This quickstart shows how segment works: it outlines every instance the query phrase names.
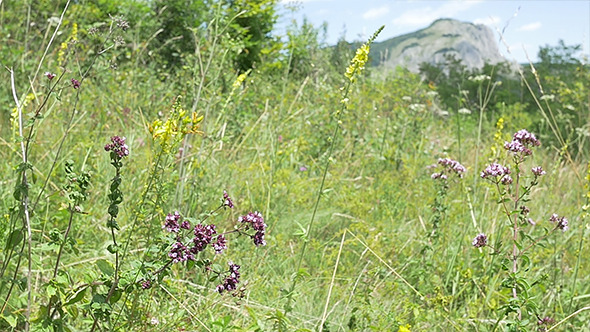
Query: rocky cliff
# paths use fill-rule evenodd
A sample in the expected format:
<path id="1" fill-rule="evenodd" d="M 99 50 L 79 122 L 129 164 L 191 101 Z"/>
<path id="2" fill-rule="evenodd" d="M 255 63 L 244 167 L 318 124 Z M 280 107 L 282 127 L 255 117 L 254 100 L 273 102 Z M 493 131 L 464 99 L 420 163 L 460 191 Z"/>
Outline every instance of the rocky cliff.
<path id="1" fill-rule="evenodd" d="M 371 47 L 372 59 L 372 64 L 389 68 L 400 66 L 408 68 L 410 71 L 417 72 L 421 63 L 426 62 L 433 64 L 444 64 L 447 56 L 453 56 L 461 61 L 469 69 L 480 68 L 486 63 L 495 63 L 506 61 L 498 51 L 497 39 L 491 29 L 484 25 L 480 25 L 449 19 L 439 19 L 426 28 L 415 32 L 399 36 L 382 42 L 376 43 Z"/>

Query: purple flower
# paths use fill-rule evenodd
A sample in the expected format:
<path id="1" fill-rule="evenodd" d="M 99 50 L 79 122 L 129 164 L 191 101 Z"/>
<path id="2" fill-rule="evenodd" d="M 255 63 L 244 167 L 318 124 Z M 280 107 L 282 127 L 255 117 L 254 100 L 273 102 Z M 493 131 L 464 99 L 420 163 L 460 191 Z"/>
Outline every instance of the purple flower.
<path id="1" fill-rule="evenodd" d="M 568 219 L 564 217 L 560 217 L 556 214 L 552 214 L 549 220 L 551 222 L 556 223 L 556 228 L 558 228 L 562 230 L 564 232 L 568 230 L 569 228 L 568 223 Z"/>
<path id="2" fill-rule="evenodd" d="M 178 223 L 181 217 L 178 211 L 175 211 L 174 214 L 168 214 L 165 219 L 165 224 L 161 227 L 169 232 L 178 233 L 179 229 L 179 223 Z"/>
<path id="3" fill-rule="evenodd" d="M 224 189 L 223 196 L 223 206 L 226 206 L 230 208 L 233 208 L 234 206 L 232 199 L 229 196 L 225 190 Z"/>
<path id="4" fill-rule="evenodd" d="M 217 254 L 222 253 L 223 250 L 227 249 L 227 242 L 225 237 L 223 234 L 218 236 L 216 241 L 217 242 L 213 243 L 213 247 L 216 253 Z"/>
<path id="5" fill-rule="evenodd" d="M 125 143 L 126 139 L 125 137 L 115 136 L 111 136 L 111 142 L 113 143 L 107 144 L 104 146 L 105 151 L 111 151 L 115 153 L 120 159 L 129 155 L 129 151 L 128 147 Z"/>
<path id="6" fill-rule="evenodd" d="M 504 175 L 506 176 L 502 177 L 501 182 L 503 185 L 508 185 L 513 183 L 513 180 L 510 175 Z"/>
<path id="7" fill-rule="evenodd" d="M 191 226 L 190 227 L 190 222 L 187 220 L 185 220 L 181 223 L 180 228 L 189 230 Z"/>
<path id="8" fill-rule="evenodd" d="M 197 224 L 194 229 L 194 235 L 193 242 L 194 246 L 191 249 L 191 253 L 195 254 L 199 252 L 204 250 L 212 241 L 213 235 L 217 234 L 216 233 L 216 225 L 209 225 Z"/>
<path id="9" fill-rule="evenodd" d="M 253 237 L 253 241 L 256 246 L 265 246 L 266 244 L 266 240 L 265 242 L 264 235 L 265 235 L 264 231 L 257 231 Z"/>
<path id="10" fill-rule="evenodd" d="M 188 252 L 187 247 L 180 242 L 177 242 L 173 244 L 168 256 L 172 259 L 173 263 L 183 262 L 189 259 L 193 259 L 192 253 Z"/>
<path id="11" fill-rule="evenodd" d="M 533 174 L 537 177 L 541 176 L 546 174 L 546 173 L 542 168 L 541 166 L 536 166 L 538 167 L 533 167 L 531 170 Z"/>
<path id="12" fill-rule="evenodd" d="M 472 244 L 474 247 L 479 248 L 483 247 L 487 245 L 487 237 L 484 233 L 480 233 L 473 239 Z"/>
<path id="13" fill-rule="evenodd" d="M 72 78 L 71 81 L 72 86 L 75 90 L 76 89 L 80 88 L 81 83 L 77 80 Z"/>
<path id="14" fill-rule="evenodd" d="M 438 160 L 438 164 L 443 166 L 451 171 L 455 173 L 461 178 L 466 171 L 466 168 L 457 161 L 453 160 L 449 158 L 441 158 Z"/>
<path id="15" fill-rule="evenodd" d="M 151 288 L 152 284 L 150 280 L 144 280 L 141 284 L 142 289 L 146 290 L 150 288 Z"/>
<path id="16" fill-rule="evenodd" d="M 529 214 L 530 213 L 530 209 L 527 206 L 523 205 L 519 208 L 521 209 L 521 214 L 525 215 L 525 216 Z"/>
<path id="17" fill-rule="evenodd" d="M 483 171 L 481 172 L 480 177 L 484 179 L 488 179 L 495 183 L 501 183 L 505 185 L 512 183 L 512 178 L 507 174 L 511 174 L 510 170 L 506 167 L 496 163 L 492 163 Z"/>
<path id="18" fill-rule="evenodd" d="M 513 140 L 510 142 L 505 142 L 504 147 L 505 149 L 514 153 L 515 154 L 520 154 L 524 157 L 532 154 L 532 152 L 528 147 L 539 146 L 540 142 L 535 136 L 535 135 L 529 132 L 524 128 L 513 135 Z"/>
<path id="19" fill-rule="evenodd" d="M 522 144 L 530 146 L 538 146 L 541 144 L 539 140 L 535 137 L 535 135 L 529 132 L 525 129 L 522 129 L 513 135 L 513 140 L 516 140 L 521 142 Z"/>
<path id="20" fill-rule="evenodd" d="M 514 140 L 510 142 L 505 142 L 504 147 L 507 150 L 512 152 L 516 154 L 518 153 L 522 153 L 523 155 L 527 156 L 532 154 L 532 151 L 525 146 L 519 141 L 515 140 Z"/>
<path id="21" fill-rule="evenodd" d="M 240 266 L 232 263 L 230 261 L 229 266 L 228 275 L 222 284 L 218 285 L 216 289 L 221 294 L 225 291 L 232 291 L 236 289 L 237 289 L 237 285 L 239 282 L 240 274 L 238 270 L 240 269 Z"/>
<path id="22" fill-rule="evenodd" d="M 266 245 L 266 241 L 264 240 L 265 230 L 267 226 L 264 222 L 262 215 L 258 211 L 254 212 L 251 212 L 246 215 L 238 217 L 238 222 L 245 223 L 249 224 L 246 229 L 251 228 L 257 231 L 254 236 L 250 235 L 255 245 L 258 246 L 262 246 Z"/>
<path id="23" fill-rule="evenodd" d="M 51 80 L 56 77 L 56 74 L 49 72 L 45 72 L 44 75 L 50 80 Z"/>
<path id="24" fill-rule="evenodd" d="M 309 170 L 308 169 L 308 168 L 304 166 L 302 166 L 298 169 L 302 172 Z"/>

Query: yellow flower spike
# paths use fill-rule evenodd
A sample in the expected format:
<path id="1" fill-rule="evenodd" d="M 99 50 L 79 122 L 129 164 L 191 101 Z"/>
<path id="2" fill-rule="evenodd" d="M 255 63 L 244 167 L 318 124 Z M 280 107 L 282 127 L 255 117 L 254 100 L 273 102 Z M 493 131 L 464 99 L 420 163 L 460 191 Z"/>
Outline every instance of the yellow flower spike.
<path id="1" fill-rule="evenodd" d="M 368 60 L 368 56 L 370 51 L 370 45 L 382 30 L 383 30 L 384 26 L 381 26 L 371 37 L 368 41 L 356 50 L 356 53 L 350 64 L 346 70 L 345 75 L 351 82 L 354 82 L 357 76 L 363 71 Z"/>

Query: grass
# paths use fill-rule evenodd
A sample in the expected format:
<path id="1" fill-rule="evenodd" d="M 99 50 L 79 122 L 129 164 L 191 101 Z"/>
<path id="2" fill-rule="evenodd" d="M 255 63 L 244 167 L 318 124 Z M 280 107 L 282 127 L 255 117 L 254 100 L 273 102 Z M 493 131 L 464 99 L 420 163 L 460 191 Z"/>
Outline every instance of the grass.
<path id="1" fill-rule="evenodd" d="M 504 149 L 491 150 L 496 132 L 501 144 L 538 115 L 487 104 L 472 114 L 442 116 L 433 111 L 437 89 L 421 81 L 419 75 L 399 70 L 395 76 L 386 76 L 371 67 L 353 83 L 342 98 L 340 88 L 347 78 L 327 70 L 300 78 L 289 75 L 288 70 L 252 70 L 236 86 L 225 88 L 213 82 L 220 77 L 231 83 L 240 76 L 225 72 L 226 61 L 210 53 L 209 61 L 186 61 L 188 69 L 167 73 L 129 61 L 113 71 L 106 57 L 87 57 L 82 46 L 69 54 L 68 68 L 54 92 L 49 93 L 44 75 L 29 85 L 18 75 L 14 89 L 19 101 L 30 92 L 35 95 L 19 114 L 25 122 L 38 107 L 43 112 L 33 127 L 19 126 L 26 132 L 32 128 L 28 156 L 29 202 L 39 201 L 30 211 L 30 224 L 22 225 L 22 200 L 15 200 L 12 193 L 23 178 L 15 170 L 23 160 L 18 137 L 23 137 L 6 116 L 1 117 L 1 185 L 3 252 L 0 292 L 3 305 L 0 327 L 6 330 L 86 330 L 95 325 L 97 330 L 300 331 L 398 331 L 506 330 L 518 323 L 528 330 L 538 329 L 537 320 L 552 317 L 548 330 L 587 330 L 589 274 L 585 246 L 587 191 L 583 177 L 588 168 L 584 161 L 568 157 L 561 146 L 544 145 L 534 151 L 530 165 L 540 165 L 548 172 L 531 192 L 527 205 L 537 226 L 522 227 L 524 237 L 536 238 L 553 229 L 548 217 L 554 212 L 568 217 L 570 229 L 534 243 L 520 275 L 530 286 L 524 299 L 538 306 L 536 315 L 524 304 L 506 315 L 512 287 L 501 286 L 508 274 L 502 268 L 503 256 L 488 247 L 474 248 L 471 243 L 478 232 L 486 233 L 493 248 L 512 247 L 510 228 L 493 186 L 478 176 L 489 162 L 507 160 Z M 167 214 L 176 210 L 193 222 L 216 223 L 218 233 L 236 231 L 238 217 L 257 209 L 265 218 L 267 246 L 255 247 L 247 236 L 228 236 L 228 249 L 221 255 L 202 252 L 195 263 L 179 263 L 154 274 L 169 260 L 167 255 L 174 238 L 161 229 Z M 114 135 L 126 136 L 131 154 L 122 161 L 120 190 L 123 194 L 116 230 L 108 226 L 109 184 L 115 173 L 104 147 Z M 179 99 L 188 119 L 193 111 L 203 116 L 198 132 L 169 130 L 170 140 L 154 136 L 155 121 L 175 118 L 173 102 Z M 450 178 L 444 198 L 436 203 L 437 188 L 427 167 L 443 157 L 458 159 L 467 169 L 464 179 Z M 75 173 L 91 172 L 87 201 L 77 203 L 83 213 L 75 213 L 65 188 L 65 160 L 72 160 Z M 229 260 L 240 265 L 241 280 L 235 293 L 220 295 L 216 290 Z M 51 47 L 41 68 L 58 68 L 58 48 Z M 444 208 L 436 237 L 430 236 L 435 207 Z M 229 193 L 237 207 L 218 210 L 224 189 Z M 76 90 L 67 82 L 88 69 L 89 75 Z M 153 278 L 152 288 L 142 290 L 140 281 Z M 57 312 L 51 316 L 46 312 L 48 302 Z M 115 232 L 118 259 L 111 246 Z M 209 259 L 213 272 L 205 273 L 204 266 Z M 541 140 L 554 132 L 537 133 Z M 64 241 L 71 214 L 73 223 Z M 505 127 L 495 126 L 501 116 Z"/>

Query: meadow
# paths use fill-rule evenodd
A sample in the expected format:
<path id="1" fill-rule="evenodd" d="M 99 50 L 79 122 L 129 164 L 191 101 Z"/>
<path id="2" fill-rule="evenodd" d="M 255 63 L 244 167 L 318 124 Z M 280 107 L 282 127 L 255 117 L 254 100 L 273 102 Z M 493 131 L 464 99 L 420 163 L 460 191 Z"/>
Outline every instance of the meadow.
<path id="1" fill-rule="evenodd" d="M 587 240 L 590 202 L 590 109 L 588 64 L 576 55 L 577 48 L 561 44 L 540 50 L 541 61 L 512 72 L 500 65 L 470 71 L 453 61 L 449 70 L 425 65 L 419 74 L 399 68 L 389 73 L 368 65 L 372 39 L 329 47 L 321 43 L 321 27 L 292 24 L 284 41 L 268 34 L 277 18 L 276 1 L 121 1 L 65 1 L 0 2 L 1 43 L 0 130 L 1 184 L 0 331 L 590 331 L 590 271 Z"/>

